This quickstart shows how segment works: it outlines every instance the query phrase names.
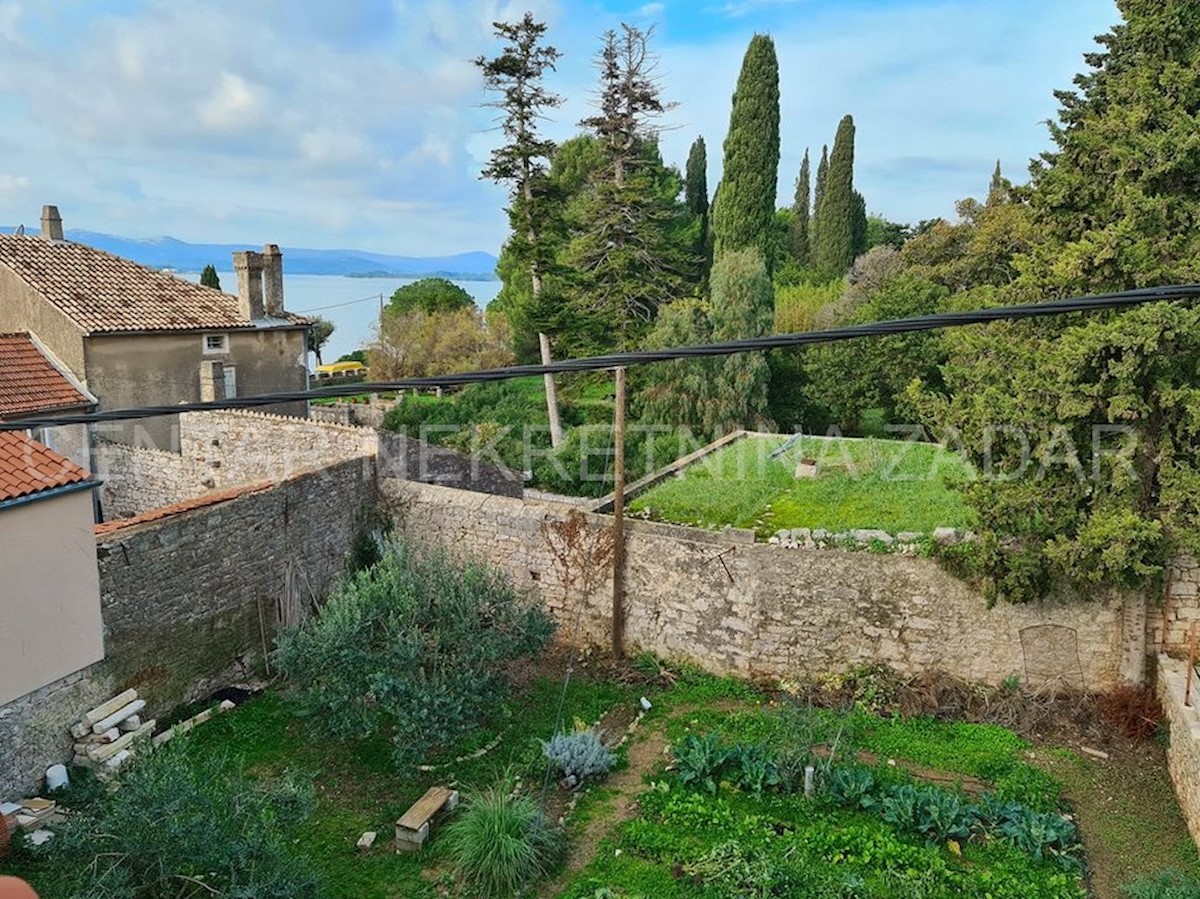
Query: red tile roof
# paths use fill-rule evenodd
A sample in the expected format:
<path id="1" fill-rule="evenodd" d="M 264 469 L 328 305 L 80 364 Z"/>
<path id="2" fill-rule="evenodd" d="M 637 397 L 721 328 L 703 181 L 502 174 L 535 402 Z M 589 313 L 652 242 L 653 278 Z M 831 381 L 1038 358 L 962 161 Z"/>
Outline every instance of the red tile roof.
<path id="1" fill-rule="evenodd" d="M 18 431 L 0 431 L 0 502 L 33 495 L 56 488 L 90 481 L 90 476 L 86 470 Z"/>
<path id="2" fill-rule="evenodd" d="M 151 510 L 133 517 L 96 524 L 93 529 L 97 536 L 104 536 L 127 527 L 159 520 L 181 513 L 208 507 L 246 495 L 263 491 L 274 487 L 270 481 L 243 485 L 207 494 L 177 503 Z"/>
<path id="3" fill-rule="evenodd" d="M 84 407 L 91 403 L 72 383 L 42 352 L 27 333 L 0 334 L 0 420 L 28 414 Z"/>
<path id="4" fill-rule="evenodd" d="M 0 235 L 0 265 L 8 268 L 87 333 L 251 328 L 265 325 L 242 318 L 237 297 L 138 264 L 87 245 L 65 241 L 52 241 L 29 235 Z M 285 312 L 283 318 L 266 320 L 272 327 L 307 326 L 306 318 Z"/>

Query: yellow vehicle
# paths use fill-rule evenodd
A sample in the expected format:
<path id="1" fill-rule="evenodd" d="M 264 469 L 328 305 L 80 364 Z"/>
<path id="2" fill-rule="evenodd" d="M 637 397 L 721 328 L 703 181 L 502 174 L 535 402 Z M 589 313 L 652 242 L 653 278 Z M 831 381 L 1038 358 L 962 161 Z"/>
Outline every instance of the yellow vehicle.
<path id="1" fill-rule="evenodd" d="M 317 378 L 337 378 L 361 375 L 366 376 L 367 368 L 362 362 L 346 361 L 320 365 L 315 368 Z"/>

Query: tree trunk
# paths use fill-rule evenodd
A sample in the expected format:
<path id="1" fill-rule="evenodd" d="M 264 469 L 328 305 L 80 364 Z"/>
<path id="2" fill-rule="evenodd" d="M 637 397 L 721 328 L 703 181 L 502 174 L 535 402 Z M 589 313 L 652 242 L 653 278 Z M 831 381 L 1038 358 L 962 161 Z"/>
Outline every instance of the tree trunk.
<path id="1" fill-rule="evenodd" d="M 551 442 L 553 448 L 558 448 L 563 440 L 555 380 L 552 374 L 546 373 L 544 378 Z M 544 332 L 538 332 L 542 364 L 549 365 L 552 361 L 549 338 Z"/>

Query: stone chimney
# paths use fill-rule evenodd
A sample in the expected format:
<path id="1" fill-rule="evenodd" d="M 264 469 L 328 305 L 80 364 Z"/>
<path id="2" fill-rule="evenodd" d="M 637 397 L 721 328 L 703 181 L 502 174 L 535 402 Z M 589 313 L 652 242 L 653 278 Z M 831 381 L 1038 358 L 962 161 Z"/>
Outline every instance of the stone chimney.
<path id="1" fill-rule="evenodd" d="M 239 251 L 233 253 L 233 264 L 238 283 L 239 314 L 244 320 L 255 321 L 264 318 L 263 280 L 263 255 L 252 251 Z"/>
<path id="2" fill-rule="evenodd" d="M 277 244 L 266 244 L 263 251 L 263 289 L 265 310 L 268 317 L 281 318 L 284 313 L 284 298 L 282 256 L 280 249 Z"/>
<path id="3" fill-rule="evenodd" d="M 41 235 L 43 239 L 55 241 L 64 241 L 64 235 L 61 217 L 57 207 L 53 205 L 44 205 L 41 216 Z"/>

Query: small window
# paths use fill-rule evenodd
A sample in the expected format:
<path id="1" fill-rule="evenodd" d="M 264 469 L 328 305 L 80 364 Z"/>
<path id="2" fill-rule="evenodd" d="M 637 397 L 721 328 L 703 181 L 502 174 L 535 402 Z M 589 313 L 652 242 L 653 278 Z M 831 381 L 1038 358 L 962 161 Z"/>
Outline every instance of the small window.
<path id="1" fill-rule="evenodd" d="M 207 334 L 203 336 L 203 350 L 205 354 L 220 354 L 228 352 L 228 335 L 224 334 Z"/>
<path id="2" fill-rule="evenodd" d="M 237 396 L 236 373 L 236 368 L 231 365 L 225 365 L 223 368 L 225 391 L 225 398 L 232 398 Z"/>

